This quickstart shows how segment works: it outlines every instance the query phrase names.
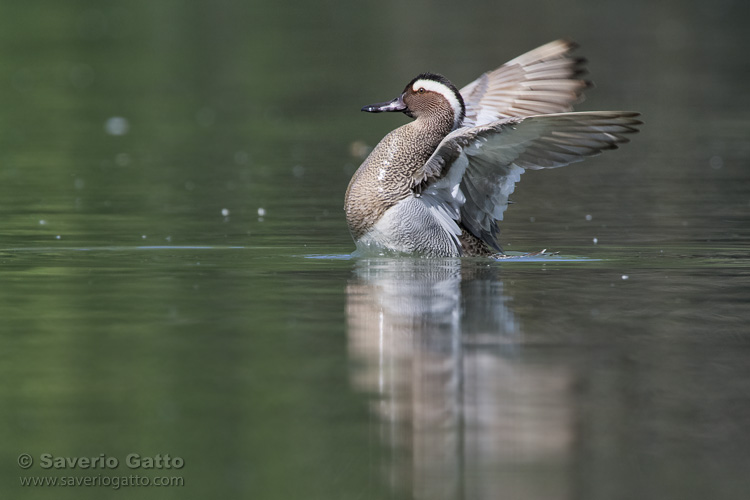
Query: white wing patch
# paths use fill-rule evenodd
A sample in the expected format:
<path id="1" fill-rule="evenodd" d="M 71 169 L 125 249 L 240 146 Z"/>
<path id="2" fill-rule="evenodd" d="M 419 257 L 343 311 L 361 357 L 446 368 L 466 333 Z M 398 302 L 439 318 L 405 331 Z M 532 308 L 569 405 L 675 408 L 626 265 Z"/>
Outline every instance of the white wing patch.
<path id="1" fill-rule="evenodd" d="M 421 194 L 421 199 L 445 231 L 450 234 L 457 247 L 462 247 L 458 238 L 461 234 L 461 230 L 456 223 L 461 219 L 460 211 L 466 200 L 464 194 L 460 188 L 460 183 L 469 161 L 463 153 L 454 162 L 447 175 L 429 185 Z"/>
<path id="2" fill-rule="evenodd" d="M 422 194 L 421 199 L 424 204 L 444 231 L 449 235 L 457 248 L 462 248 L 458 238 L 461 234 L 461 230 L 456 222 L 460 216 L 459 211 L 460 205 L 456 206 L 455 203 L 450 204 L 439 198 L 438 194 L 427 191 Z"/>
<path id="3" fill-rule="evenodd" d="M 446 136 L 422 169 L 427 182 L 421 194 L 445 205 L 446 212 L 469 232 L 491 246 L 496 245 L 496 220 L 502 220 L 510 195 L 526 169 L 556 168 L 617 147 L 628 140 L 627 135 L 638 131 L 637 113 L 624 111 L 605 112 L 561 113 L 498 121 L 482 127 L 463 127 Z"/>

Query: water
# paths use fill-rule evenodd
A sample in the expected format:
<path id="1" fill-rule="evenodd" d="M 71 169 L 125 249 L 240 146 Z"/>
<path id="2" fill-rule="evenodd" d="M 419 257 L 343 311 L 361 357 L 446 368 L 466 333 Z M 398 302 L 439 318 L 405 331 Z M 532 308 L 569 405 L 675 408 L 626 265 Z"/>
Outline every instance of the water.
<path id="1" fill-rule="evenodd" d="M 575 2 L 563 13 L 557 4 L 434 3 L 419 17 L 407 17 L 402 4 L 257 4 L 226 2 L 9 3 L 0 7 L 0 305 L 0 438 L 3 443 L 0 496 L 11 498 L 100 498 L 113 488 L 101 482 L 137 475 L 153 484 L 118 488 L 129 498 L 593 499 L 608 498 L 738 499 L 747 496 L 750 441 L 750 257 L 750 192 L 745 5 L 739 2 L 674 4 Z M 557 170 L 525 173 L 503 221 L 501 243 L 515 257 L 495 262 L 479 259 L 355 259 L 343 215 L 343 194 L 364 150 L 406 118 L 359 113 L 361 105 L 393 97 L 418 71 L 441 71 L 460 85 L 517 54 L 561 35 L 579 40 L 597 85 L 580 109 L 635 109 L 643 112 L 644 131 L 618 151 Z M 43 456 L 116 458 L 117 468 L 43 468 Z M 182 468 L 130 468 L 127 456 L 179 456 Z M 92 485 L 23 487 L 22 477 L 74 477 L 100 481 Z M 436 28 L 446 16 L 457 23 L 451 34 Z M 182 486 L 154 486 L 162 477 L 180 479 Z M 35 462 L 26 470 L 17 464 L 24 452 Z M 520 257 L 546 248 L 551 255 Z"/>

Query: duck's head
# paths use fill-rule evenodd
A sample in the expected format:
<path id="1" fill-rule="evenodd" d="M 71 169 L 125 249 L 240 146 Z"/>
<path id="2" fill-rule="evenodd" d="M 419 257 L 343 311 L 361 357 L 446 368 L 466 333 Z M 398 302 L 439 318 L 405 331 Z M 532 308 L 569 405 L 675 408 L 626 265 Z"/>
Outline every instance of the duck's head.
<path id="1" fill-rule="evenodd" d="M 383 112 L 402 111 L 409 117 L 417 119 L 422 118 L 445 117 L 449 115 L 453 122 L 453 129 L 459 128 L 465 116 L 465 104 L 459 91 L 448 79 L 439 74 L 423 73 L 413 79 L 405 88 L 402 94 L 391 101 L 364 106 L 361 111 L 374 112 Z"/>

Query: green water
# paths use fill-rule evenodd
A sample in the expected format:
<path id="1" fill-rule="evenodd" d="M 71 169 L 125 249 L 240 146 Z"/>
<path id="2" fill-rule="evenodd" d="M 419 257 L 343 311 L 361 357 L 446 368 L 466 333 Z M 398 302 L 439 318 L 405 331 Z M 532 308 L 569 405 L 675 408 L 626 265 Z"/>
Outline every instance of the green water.
<path id="1" fill-rule="evenodd" d="M 746 56 L 748 7 L 742 2 L 571 2 L 562 12 L 557 2 L 420 2 L 418 16 L 399 2 L 258 3 L 233 1 L 39 2 L 0 4 L 0 423 L 0 498 L 12 498 L 485 499 L 741 499 L 750 491 L 750 251 L 750 122 Z M 525 173 L 503 222 L 501 244 L 515 255 L 547 249 L 550 255 L 502 260 L 356 259 L 343 215 L 343 193 L 361 158 L 356 154 L 407 118 L 359 113 L 361 105 L 391 98 L 419 71 L 440 71 L 460 85 L 526 50 L 562 35 L 579 40 L 597 86 L 580 109 L 635 109 L 643 112 L 644 130 L 622 149 L 563 169 Z M 24 478 L 87 478 L 100 482 L 137 475 L 151 486 L 21 486 Z M 117 468 L 44 468 L 44 456 L 115 458 Z M 130 468 L 130 455 L 180 457 L 181 468 Z M 18 466 L 21 453 L 34 460 L 28 470 Z M 165 476 L 182 484 L 155 486 Z"/>

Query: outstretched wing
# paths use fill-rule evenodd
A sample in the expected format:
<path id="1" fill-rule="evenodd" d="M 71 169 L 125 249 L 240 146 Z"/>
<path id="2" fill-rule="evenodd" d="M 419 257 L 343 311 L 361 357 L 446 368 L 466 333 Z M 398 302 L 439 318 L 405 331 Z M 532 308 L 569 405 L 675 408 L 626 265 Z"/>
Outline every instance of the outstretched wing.
<path id="1" fill-rule="evenodd" d="M 551 114 L 501 120 L 483 126 L 458 129 L 447 136 L 421 169 L 414 175 L 413 182 L 415 189 L 461 224 L 476 237 L 498 250 L 496 220 L 501 220 L 508 203 L 508 199 L 521 175 L 527 169 L 555 168 L 579 161 L 629 141 L 626 134 L 638 132 L 638 113 L 632 112 L 612 111 Z"/>
<path id="2" fill-rule="evenodd" d="M 570 53 L 577 47 L 573 42 L 565 40 L 557 40 L 541 46 L 506 63 L 493 71 L 486 73 L 460 90 L 466 106 L 466 115 L 463 125 L 470 127 L 484 125 L 506 118 L 521 117 L 570 111 L 574 104 L 583 100 L 582 93 L 591 83 L 580 78 L 585 72 L 585 59 L 573 57 Z"/>

